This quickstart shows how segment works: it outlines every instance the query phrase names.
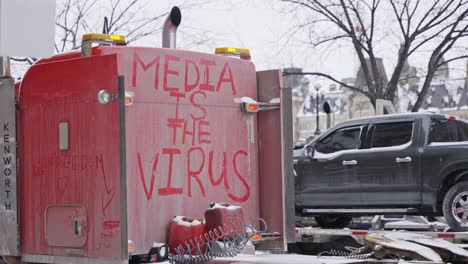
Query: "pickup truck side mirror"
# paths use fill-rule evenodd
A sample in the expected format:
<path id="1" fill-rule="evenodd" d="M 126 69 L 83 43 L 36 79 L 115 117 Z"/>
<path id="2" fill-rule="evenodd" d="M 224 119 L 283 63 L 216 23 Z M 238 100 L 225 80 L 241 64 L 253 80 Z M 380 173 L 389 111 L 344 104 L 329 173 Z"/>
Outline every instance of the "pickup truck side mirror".
<path id="1" fill-rule="evenodd" d="M 315 145 L 313 144 L 309 144 L 311 145 L 307 145 L 306 148 L 306 153 L 307 157 L 308 157 L 312 160 L 314 155 L 315 149 Z"/>

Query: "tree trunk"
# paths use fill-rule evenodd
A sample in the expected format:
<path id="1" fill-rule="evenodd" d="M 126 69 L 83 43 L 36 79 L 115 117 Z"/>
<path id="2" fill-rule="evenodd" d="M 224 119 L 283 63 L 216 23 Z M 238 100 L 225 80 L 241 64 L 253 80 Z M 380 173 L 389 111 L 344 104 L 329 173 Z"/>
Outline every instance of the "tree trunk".
<path id="1" fill-rule="evenodd" d="M 427 93 L 430 87 L 430 85 L 435 74 L 435 70 L 433 70 L 433 67 L 430 67 L 422 88 L 421 92 L 419 94 L 416 102 L 412 109 L 412 112 L 418 112 L 422 106 L 423 103 L 426 98 Z"/>

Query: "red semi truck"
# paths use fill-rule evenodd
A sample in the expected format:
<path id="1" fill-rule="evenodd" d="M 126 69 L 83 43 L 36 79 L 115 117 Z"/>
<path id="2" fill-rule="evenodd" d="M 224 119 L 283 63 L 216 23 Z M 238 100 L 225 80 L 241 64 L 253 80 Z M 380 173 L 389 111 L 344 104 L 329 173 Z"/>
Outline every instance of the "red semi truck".
<path id="1" fill-rule="evenodd" d="M 62 54 L 37 61 L 17 84 L 6 74 L 0 81 L 1 162 L 0 207 L 0 256 L 16 256 L 26 262 L 55 263 L 125 263 L 134 255 L 147 255 L 154 244 L 167 242 L 168 223 L 178 214 L 201 218 L 210 202 L 225 202 L 242 206 L 246 222 L 262 217 L 268 224 L 270 232 L 278 232 L 280 237 L 275 246 L 285 251 L 287 243 L 294 240 L 294 198 L 292 181 L 291 118 L 291 90 L 282 87 L 281 71 L 277 70 L 257 72 L 246 50 L 218 49 L 217 55 L 166 48 L 126 47 L 124 37 L 92 34 L 83 38 L 82 51 Z M 176 28 L 178 24 L 172 11 L 168 28 Z M 175 39 L 175 31 L 169 34 Z"/>

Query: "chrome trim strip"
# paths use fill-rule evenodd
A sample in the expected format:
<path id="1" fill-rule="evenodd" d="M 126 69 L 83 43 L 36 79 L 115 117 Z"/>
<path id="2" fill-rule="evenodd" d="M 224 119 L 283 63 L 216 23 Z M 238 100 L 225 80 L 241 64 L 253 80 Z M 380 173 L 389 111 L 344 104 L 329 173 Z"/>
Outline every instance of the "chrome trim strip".
<path id="1" fill-rule="evenodd" d="M 345 166 L 353 165 L 357 165 L 357 161 L 355 160 L 343 160 L 342 164 Z"/>
<path id="2" fill-rule="evenodd" d="M 407 213 L 414 212 L 417 210 L 413 208 L 400 209 L 396 208 L 395 209 L 391 208 L 386 208 L 384 209 L 303 209 L 304 214 L 305 213 L 370 213 L 374 214 L 383 213 Z"/>
<path id="3" fill-rule="evenodd" d="M 396 163 L 407 163 L 412 162 L 412 158 L 408 156 L 409 157 L 406 157 L 402 158 L 398 157 L 395 159 Z"/>

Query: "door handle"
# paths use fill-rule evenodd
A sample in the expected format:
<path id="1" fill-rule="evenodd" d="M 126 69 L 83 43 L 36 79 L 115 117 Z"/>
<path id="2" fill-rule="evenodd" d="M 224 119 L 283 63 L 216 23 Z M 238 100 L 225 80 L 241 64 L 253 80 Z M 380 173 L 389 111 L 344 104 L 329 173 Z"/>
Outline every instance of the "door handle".
<path id="1" fill-rule="evenodd" d="M 412 162 L 412 158 L 410 157 L 405 157 L 403 158 L 397 157 L 395 161 L 397 162 L 395 163 L 407 163 Z"/>
<path id="2" fill-rule="evenodd" d="M 75 236 L 82 236 L 83 229 L 82 224 L 82 220 L 79 219 L 75 219 L 74 222 L 74 232 Z"/>
<path id="3" fill-rule="evenodd" d="M 357 161 L 355 160 L 343 160 L 342 164 L 345 166 L 352 165 L 357 165 Z"/>

